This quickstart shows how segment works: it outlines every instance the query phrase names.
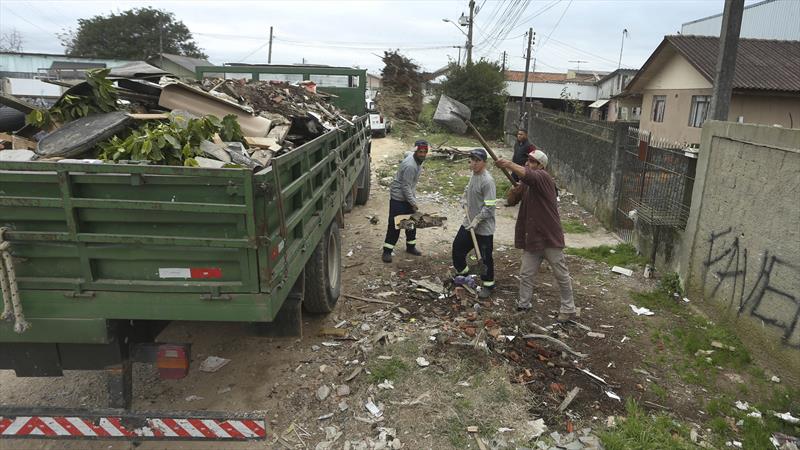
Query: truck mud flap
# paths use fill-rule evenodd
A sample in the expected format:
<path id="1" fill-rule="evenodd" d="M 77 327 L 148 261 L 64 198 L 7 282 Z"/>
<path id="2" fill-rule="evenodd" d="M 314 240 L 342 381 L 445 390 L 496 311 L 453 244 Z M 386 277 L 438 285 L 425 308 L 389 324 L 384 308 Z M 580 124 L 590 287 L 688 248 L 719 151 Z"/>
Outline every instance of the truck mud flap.
<path id="1" fill-rule="evenodd" d="M 6 407 L 0 409 L 0 440 L 20 438 L 35 439 L 74 439 L 138 441 L 168 440 L 177 441 L 253 441 L 266 439 L 266 417 L 251 413 L 233 414 L 205 412 L 137 412 L 117 410 L 95 410 Z"/>

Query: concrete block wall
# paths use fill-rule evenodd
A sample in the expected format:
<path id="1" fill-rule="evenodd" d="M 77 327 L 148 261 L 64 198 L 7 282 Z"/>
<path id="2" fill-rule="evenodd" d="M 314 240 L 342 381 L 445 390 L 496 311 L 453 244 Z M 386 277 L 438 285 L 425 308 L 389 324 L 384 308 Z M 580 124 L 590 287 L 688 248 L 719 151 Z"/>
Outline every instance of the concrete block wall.
<path id="1" fill-rule="evenodd" d="M 704 299 L 703 305 L 722 313 L 722 317 L 735 321 L 745 340 L 764 350 L 772 350 L 800 373 L 800 130 L 725 122 L 708 122 L 704 124 L 689 221 L 683 239 L 680 272 L 689 293 Z"/>
<path id="2" fill-rule="evenodd" d="M 579 119 L 560 119 L 549 114 L 540 114 L 528 104 L 528 118 L 527 127 L 530 141 L 547 153 L 549 160 L 549 170 L 555 177 L 559 188 L 574 193 L 579 204 L 591 212 L 608 228 L 612 228 L 619 182 L 620 158 L 624 148 L 624 141 L 628 128 L 637 122 L 616 122 L 612 127 L 599 127 L 587 121 L 584 125 Z M 519 104 L 507 104 L 505 121 L 508 143 L 513 146 L 515 132 L 518 126 Z"/>

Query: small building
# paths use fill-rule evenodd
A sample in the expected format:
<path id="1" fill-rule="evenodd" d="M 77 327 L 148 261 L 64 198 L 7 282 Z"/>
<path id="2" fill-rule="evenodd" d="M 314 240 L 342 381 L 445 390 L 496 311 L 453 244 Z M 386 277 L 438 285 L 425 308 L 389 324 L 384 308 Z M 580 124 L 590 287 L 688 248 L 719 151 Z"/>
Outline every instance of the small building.
<path id="1" fill-rule="evenodd" d="M 382 79 L 380 75 L 373 74 L 368 72 L 367 75 L 367 98 L 374 99 L 382 86 Z"/>
<path id="2" fill-rule="evenodd" d="M 117 59 L 103 59 L 56 54 L 0 52 L 0 92 L 16 96 L 37 105 L 48 106 L 61 96 L 66 88 L 59 85 L 49 83 L 45 81 L 68 81 L 83 80 L 87 70 L 101 68 L 116 68 L 130 63 L 133 61 Z"/>
<path id="3" fill-rule="evenodd" d="M 790 40 L 800 40 L 800 1 L 794 0 L 766 0 L 761 2 L 752 4 L 744 7 L 739 38 Z M 721 13 L 682 24 L 681 35 L 694 35 L 719 37 L 722 23 L 722 15 Z"/>
<path id="4" fill-rule="evenodd" d="M 196 79 L 196 68 L 199 66 L 213 66 L 213 64 L 207 60 L 203 59 L 186 56 L 162 53 L 148 59 L 147 62 L 182 79 Z"/>
<path id="5" fill-rule="evenodd" d="M 623 120 L 638 120 L 638 113 L 640 108 L 636 105 L 630 106 L 621 98 L 617 98 L 637 72 L 635 69 L 617 69 L 597 81 L 597 100 L 589 105 L 591 112 L 590 117 L 594 120 L 606 120 L 610 121 Z"/>
<path id="6" fill-rule="evenodd" d="M 559 110 L 565 110 L 569 109 L 567 102 L 579 102 L 586 106 L 597 100 L 597 87 L 595 83 L 607 73 L 603 72 L 583 71 L 577 72 L 572 70 L 565 73 L 539 72 L 532 72 L 528 74 L 527 87 L 525 94 L 525 102 L 537 101 L 547 108 Z M 522 101 L 525 84 L 524 80 L 525 72 L 508 70 L 505 72 L 506 82 L 506 91 L 508 95 L 508 101 L 513 103 Z"/>
<path id="7" fill-rule="evenodd" d="M 666 36 L 629 84 L 623 94 L 630 96 L 640 95 L 642 100 L 640 128 L 649 131 L 656 137 L 688 146 L 696 146 L 700 143 L 701 130 L 709 109 L 719 47 L 719 37 L 677 36 Z M 728 121 L 769 125 L 793 128 L 800 126 L 800 41 L 787 41 L 752 39 L 739 39 Z"/>

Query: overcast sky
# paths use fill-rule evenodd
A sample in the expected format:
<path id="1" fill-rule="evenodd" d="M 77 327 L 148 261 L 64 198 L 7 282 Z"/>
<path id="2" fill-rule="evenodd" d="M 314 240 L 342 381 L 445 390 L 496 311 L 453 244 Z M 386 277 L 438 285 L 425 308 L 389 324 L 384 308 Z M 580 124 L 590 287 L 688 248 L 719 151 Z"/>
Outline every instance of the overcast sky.
<path id="1" fill-rule="evenodd" d="M 273 63 L 288 64 L 300 62 L 362 67 L 378 74 L 383 65 L 379 57 L 385 49 L 399 49 L 426 70 L 433 71 L 458 58 L 459 50 L 453 46 L 464 46 L 466 29 L 441 20 L 446 18 L 456 22 L 462 13 L 468 14 L 468 0 L 426 1 L 404 0 L 388 1 L 346 0 L 288 1 L 84 1 L 0 0 L 0 31 L 18 30 L 22 35 L 24 52 L 64 53 L 55 33 L 77 27 L 77 19 L 123 11 L 135 7 L 151 6 L 171 12 L 189 28 L 213 64 L 233 62 L 266 63 L 269 27 L 274 26 Z M 474 57 L 500 61 L 503 51 L 508 52 L 508 68 L 524 71 L 525 32 L 531 26 L 537 35 L 534 53 L 537 71 L 564 72 L 568 67 L 609 71 L 617 68 L 624 28 L 628 30 L 622 57 L 622 67 L 639 68 L 666 34 L 676 34 L 683 23 L 722 12 L 724 0 L 476 0 L 479 10 L 475 18 Z"/>

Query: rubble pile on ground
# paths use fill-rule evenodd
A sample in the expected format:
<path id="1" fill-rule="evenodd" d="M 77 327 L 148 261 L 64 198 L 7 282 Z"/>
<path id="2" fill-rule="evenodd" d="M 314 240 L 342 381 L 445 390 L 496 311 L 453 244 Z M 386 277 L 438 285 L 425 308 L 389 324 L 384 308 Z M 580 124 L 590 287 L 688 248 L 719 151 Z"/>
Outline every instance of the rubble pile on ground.
<path id="1" fill-rule="evenodd" d="M 192 84 L 180 82 L 157 71 L 118 75 L 108 69 L 87 72 L 87 81 L 72 86 L 49 110 L 39 110 L 7 95 L 2 98 L 4 104 L 13 104 L 28 115 L 27 125 L 23 129 L 0 134 L 0 161 L 30 161 L 37 160 L 94 163 L 125 163 L 196 166 L 210 168 L 244 167 L 259 170 L 269 166 L 272 159 L 326 133 L 351 123 L 344 113 L 328 102 L 330 96 L 317 91 L 312 84 L 291 85 L 287 83 L 270 81 L 209 79 Z"/>

